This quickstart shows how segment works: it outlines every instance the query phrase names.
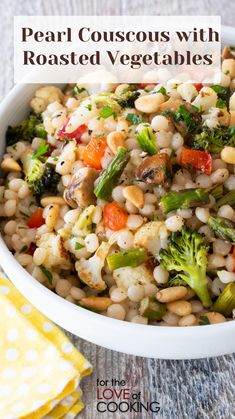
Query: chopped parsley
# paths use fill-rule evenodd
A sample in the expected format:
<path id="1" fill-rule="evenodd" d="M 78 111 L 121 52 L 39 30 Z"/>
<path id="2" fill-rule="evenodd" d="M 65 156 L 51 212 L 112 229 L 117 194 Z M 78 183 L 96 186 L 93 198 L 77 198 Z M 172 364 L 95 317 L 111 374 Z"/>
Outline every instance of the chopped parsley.
<path id="1" fill-rule="evenodd" d="M 48 270 L 42 265 L 39 266 L 39 267 L 42 272 L 47 278 L 50 284 L 52 284 L 53 278 L 52 273 Z"/>
<path id="2" fill-rule="evenodd" d="M 76 242 L 75 245 L 75 250 L 79 250 L 85 247 L 84 245 L 78 242 Z"/>
<path id="3" fill-rule="evenodd" d="M 41 157 L 46 154 L 49 150 L 49 146 L 44 139 L 42 139 L 39 145 L 37 150 L 34 151 L 32 155 L 32 159 L 36 159 Z"/>
<path id="4" fill-rule="evenodd" d="M 101 118 L 106 119 L 110 117 L 110 116 L 114 116 L 112 117 L 115 118 L 117 117 L 117 113 L 115 112 L 111 106 L 107 105 L 105 106 L 101 109 L 100 116 L 97 118 L 99 119 Z"/>
<path id="5" fill-rule="evenodd" d="M 20 249 L 19 253 L 24 253 L 28 250 L 28 246 L 26 245 L 25 245 Z"/>
<path id="6" fill-rule="evenodd" d="M 202 315 L 204 316 L 200 316 L 199 319 L 199 325 L 209 325 L 210 323 L 209 319 L 207 318 L 209 317 Z"/>
<path id="7" fill-rule="evenodd" d="M 88 105 L 84 107 L 87 108 L 90 112 L 92 109 L 92 104 L 88 104 Z"/>
<path id="8" fill-rule="evenodd" d="M 72 97 L 75 98 L 81 93 L 86 90 L 84 87 L 80 87 L 77 85 L 73 88 L 72 93 Z"/>
<path id="9" fill-rule="evenodd" d="M 24 219 L 28 219 L 29 217 L 30 216 L 26 213 L 20 210 L 19 212 L 22 216 Z"/>
<path id="10" fill-rule="evenodd" d="M 162 86 L 158 91 L 157 89 L 157 93 L 160 93 L 164 95 L 167 95 L 166 89 Z"/>
<path id="11" fill-rule="evenodd" d="M 134 113 L 128 113 L 126 117 L 126 120 L 134 125 L 137 125 L 143 122 L 143 120 L 141 116 Z"/>

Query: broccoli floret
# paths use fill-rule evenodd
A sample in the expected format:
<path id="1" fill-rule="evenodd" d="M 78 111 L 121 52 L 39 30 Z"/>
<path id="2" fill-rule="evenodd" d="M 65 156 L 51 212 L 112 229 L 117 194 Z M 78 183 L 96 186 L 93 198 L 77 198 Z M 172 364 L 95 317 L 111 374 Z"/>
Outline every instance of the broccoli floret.
<path id="1" fill-rule="evenodd" d="M 24 120 L 18 125 L 14 127 L 10 126 L 8 126 L 6 133 L 6 142 L 7 146 L 9 146 L 13 145 L 20 140 L 26 140 L 30 142 L 32 141 L 34 137 L 37 137 L 45 139 L 47 138 L 47 133 L 42 122 L 42 119 L 41 114 L 35 114 L 31 113 L 28 118 Z"/>
<path id="2" fill-rule="evenodd" d="M 198 232 L 192 232 L 186 228 L 183 228 L 181 232 L 173 233 L 166 249 L 161 249 L 159 254 L 161 263 L 168 271 L 174 271 L 178 273 L 177 277 L 189 285 L 195 292 L 205 307 L 209 307 L 212 302 L 207 287 L 206 272 L 208 247 L 203 237 Z"/>
<path id="3" fill-rule="evenodd" d="M 36 198 L 37 202 L 39 202 L 41 197 L 44 193 L 48 192 L 52 193 L 56 195 L 57 193 L 57 185 L 59 181 L 61 176 L 57 173 L 56 173 L 54 167 L 48 164 L 45 164 L 38 159 L 33 157 L 33 152 L 29 151 L 23 155 L 21 159 L 23 164 L 23 171 L 25 175 L 25 179 L 30 186 Z"/>
<path id="4" fill-rule="evenodd" d="M 139 97 L 140 94 L 141 93 L 136 90 L 134 91 L 125 91 L 119 95 L 118 95 L 113 96 L 117 101 L 119 105 L 123 108 L 127 107 L 128 108 L 133 108 L 135 100 Z"/>
<path id="5" fill-rule="evenodd" d="M 204 150 L 213 153 L 220 153 L 225 146 L 230 146 L 235 147 L 235 127 L 228 127 L 230 128 L 223 127 L 219 127 L 214 129 L 205 128 L 200 134 L 195 135 L 193 139 L 191 144 L 192 148 L 197 149 Z"/>

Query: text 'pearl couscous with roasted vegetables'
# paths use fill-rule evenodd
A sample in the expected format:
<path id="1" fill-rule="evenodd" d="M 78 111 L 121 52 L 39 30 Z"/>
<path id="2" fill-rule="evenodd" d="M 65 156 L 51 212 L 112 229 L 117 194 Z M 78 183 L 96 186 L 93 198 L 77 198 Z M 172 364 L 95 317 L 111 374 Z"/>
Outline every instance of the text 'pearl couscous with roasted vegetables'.
<path id="1" fill-rule="evenodd" d="M 32 110 L 28 118 L 15 127 L 8 127 L 6 135 L 7 148 L 1 164 L 0 203 L 1 229 L 5 242 L 20 264 L 37 280 L 70 302 L 112 318 L 138 323 L 171 326 L 192 326 L 224 322 L 232 318 L 235 307 L 235 58 L 229 47 L 223 51 L 221 83 L 217 85 L 190 84 L 183 81 L 169 81 L 165 84 L 145 85 L 68 86 L 63 90 L 53 86 L 45 86 L 38 89 L 30 104 Z"/>

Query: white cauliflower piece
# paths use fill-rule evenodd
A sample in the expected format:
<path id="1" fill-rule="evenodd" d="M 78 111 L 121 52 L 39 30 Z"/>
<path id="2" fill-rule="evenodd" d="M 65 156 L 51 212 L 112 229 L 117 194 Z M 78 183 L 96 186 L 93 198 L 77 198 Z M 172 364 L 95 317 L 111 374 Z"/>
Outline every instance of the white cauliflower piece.
<path id="1" fill-rule="evenodd" d="M 125 267 L 119 268 L 113 271 L 113 278 L 115 279 L 117 286 L 123 290 L 123 291 L 127 291 L 130 286 L 133 285 L 137 285 L 139 284 L 144 285 L 155 282 L 151 271 L 152 270 L 148 269 L 145 265 L 138 265 L 140 266 L 134 268 L 132 267 Z"/>
<path id="2" fill-rule="evenodd" d="M 35 95 L 32 100 L 31 99 L 30 105 L 34 112 L 39 113 L 44 112 L 47 107 L 50 103 L 57 102 L 61 103 L 63 100 L 64 96 L 62 92 L 58 87 L 52 86 L 43 86 L 36 90 Z"/>
<path id="3" fill-rule="evenodd" d="M 143 247 L 149 251 L 153 256 L 158 257 L 160 249 L 166 247 L 166 243 L 169 233 L 164 222 L 162 221 L 153 221 L 145 224 L 141 227 L 139 229 L 136 233 L 134 237 L 134 247 Z"/>
<path id="4" fill-rule="evenodd" d="M 106 288 L 106 284 L 102 278 L 101 272 L 104 265 L 105 260 L 108 254 L 109 250 L 111 246 L 108 242 L 102 242 L 102 243 L 97 250 L 95 254 L 91 258 L 87 259 L 82 258 L 75 263 L 75 267 L 78 273 L 79 279 L 91 288 L 100 291 L 104 290 Z"/>
<path id="5" fill-rule="evenodd" d="M 46 256 L 44 260 L 43 265 L 48 268 L 56 267 L 60 267 L 60 269 L 71 269 L 72 266 L 70 258 L 64 247 L 62 239 L 60 236 L 53 233 L 46 233 L 36 240 L 36 243 L 38 247 L 46 250 Z"/>

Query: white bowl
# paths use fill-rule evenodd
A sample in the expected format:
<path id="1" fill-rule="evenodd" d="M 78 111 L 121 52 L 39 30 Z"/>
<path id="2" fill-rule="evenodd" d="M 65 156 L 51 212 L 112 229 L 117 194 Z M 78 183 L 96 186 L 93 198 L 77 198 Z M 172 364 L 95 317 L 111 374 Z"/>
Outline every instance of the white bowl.
<path id="1" fill-rule="evenodd" d="M 16 260 L 10 252 L 0 237 L 0 263 L 4 270 L 15 285 L 29 301 L 49 318 L 60 326 L 78 336 L 96 344 L 125 353 L 148 357 L 168 359 L 192 359 L 227 354 L 235 351 L 235 321 L 230 321 L 222 324 L 194 327 L 162 327 L 141 325 L 115 320 L 89 311 L 79 307 L 63 299 L 49 290 L 33 278 Z M 0 135 L 2 140 L 0 144 L 0 157 L 4 152 L 5 146 L 4 141 L 6 128 L 10 124 L 15 124 L 25 117 L 29 102 L 37 85 L 26 85 L 20 84 L 13 89 L 2 103 L 0 107 Z M 229 45 L 235 43 L 235 29 L 231 27 L 223 27 L 222 35 L 223 43 Z"/>

